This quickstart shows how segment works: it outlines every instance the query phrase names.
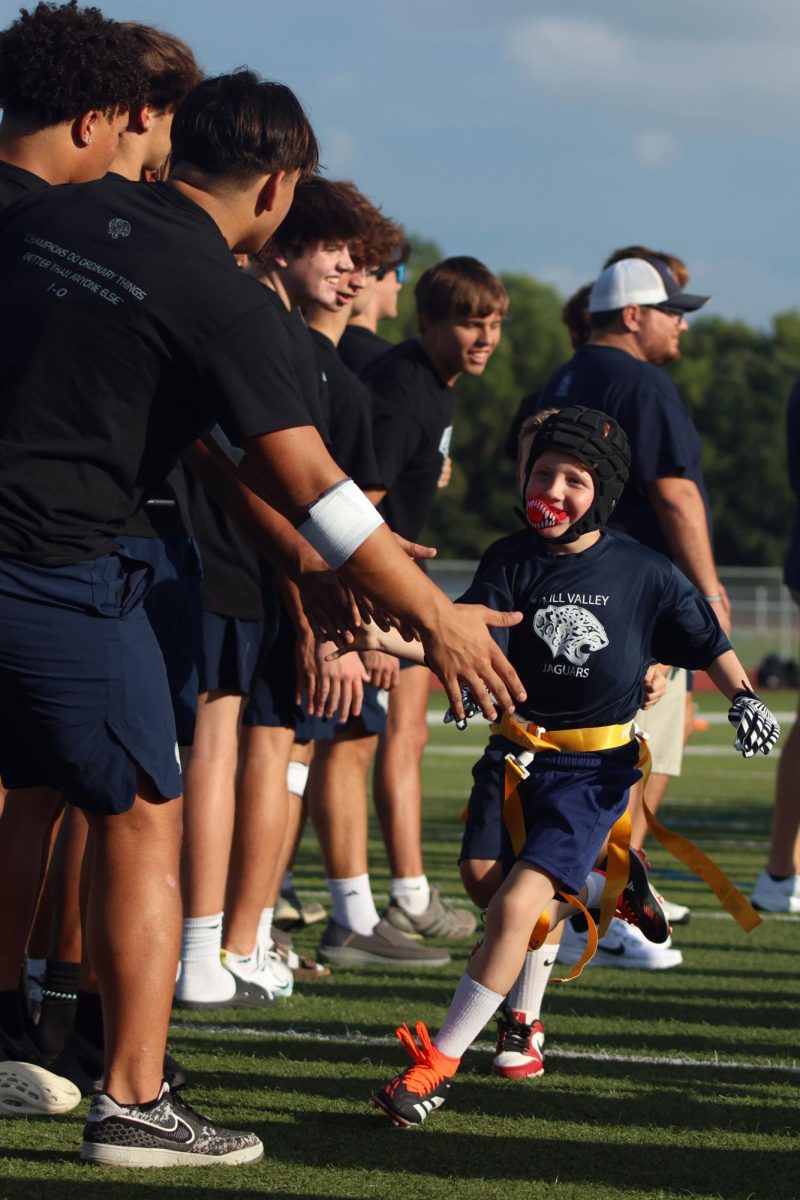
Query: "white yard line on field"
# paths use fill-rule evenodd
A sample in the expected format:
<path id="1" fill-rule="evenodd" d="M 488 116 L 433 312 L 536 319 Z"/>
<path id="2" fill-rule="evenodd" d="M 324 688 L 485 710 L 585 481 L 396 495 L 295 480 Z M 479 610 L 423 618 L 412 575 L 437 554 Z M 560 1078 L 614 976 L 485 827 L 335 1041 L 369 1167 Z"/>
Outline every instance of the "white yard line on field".
<path id="1" fill-rule="evenodd" d="M 637 1066 L 682 1067 L 704 1070 L 718 1070 L 756 1072 L 777 1072 L 800 1076 L 800 1065 L 758 1063 L 714 1058 L 709 1060 L 680 1056 L 629 1055 L 600 1052 L 555 1049 L 548 1044 L 547 1058 L 603 1063 L 613 1063 Z M 173 1031 L 184 1033 L 197 1032 L 216 1035 L 230 1034 L 264 1040 L 300 1043 L 346 1044 L 373 1048 L 394 1047 L 397 1043 L 395 1037 L 366 1035 L 357 1030 L 347 1030 L 335 1035 L 327 1034 L 321 1031 L 286 1029 L 279 1030 L 233 1025 L 173 1021 L 170 1026 Z M 495 1043 L 479 1042 L 471 1049 L 482 1054 L 495 1053 Z"/>

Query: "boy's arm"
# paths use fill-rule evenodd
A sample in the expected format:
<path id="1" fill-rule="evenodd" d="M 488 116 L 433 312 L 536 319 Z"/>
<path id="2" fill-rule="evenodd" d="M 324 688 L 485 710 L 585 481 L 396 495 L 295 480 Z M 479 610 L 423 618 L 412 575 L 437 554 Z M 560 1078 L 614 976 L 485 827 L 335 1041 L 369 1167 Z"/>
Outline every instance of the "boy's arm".
<path id="1" fill-rule="evenodd" d="M 768 754 L 780 736 L 780 726 L 772 713 L 756 695 L 736 654 L 730 649 L 713 661 L 707 669 L 709 676 L 721 692 L 732 701 L 728 714 L 728 722 L 736 728 L 734 748 L 746 758 L 752 757 L 758 752 Z"/>

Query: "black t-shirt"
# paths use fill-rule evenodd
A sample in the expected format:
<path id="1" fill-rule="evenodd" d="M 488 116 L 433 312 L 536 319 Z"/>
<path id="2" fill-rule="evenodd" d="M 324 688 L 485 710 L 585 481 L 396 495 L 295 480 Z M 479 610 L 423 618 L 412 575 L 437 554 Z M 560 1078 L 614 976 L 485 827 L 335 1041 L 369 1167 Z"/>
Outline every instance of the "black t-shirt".
<path id="1" fill-rule="evenodd" d="M 629 481 L 609 523 L 659 552 L 671 557 L 656 514 L 647 497 L 647 486 L 661 477 L 683 477 L 695 481 L 706 508 L 709 532 L 711 528 L 711 515 L 701 467 L 702 444 L 685 404 L 675 384 L 664 371 L 617 348 L 597 345 L 588 345 L 579 349 L 569 361 L 557 370 L 538 394 L 537 410 L 580 405 L 604 411 L 617 420 L 627 434 L 631 445 L 632 463 Z"/>
<path id="2" fill-rule="evenodd" d="M 48 182 L 30 171 L 0 160 L 0 213 L 29 194 L 49 187 Z"/>
<path id="3" fill-rule="evenodd" d="M 352 325 L 348 325 L 339 343 L 338 351 L 345 365 L 352 371 L 359 374 L 374 361 L 392 348 L 392 344 L 372 331 L 364 327 Z"/>
<path id="4" fill-rule="evenodd" d="M 159 538 L 163 539 L 193 536 L 194 531 L 190 508 L 190 500 L 184 470 L 180 462 L 169 474 L 163 483 L 159 484 L 148 496 L 145 503 L 124 523 L 122 536 Z"/>
<path id="5" fill-rule="evenodd" d="M 189 491 L 191 513 L 199 544 L 203 566 L 203 603 L 207 610 L 244 620 L 261 620 L 274 605 L 275 586 L 271 564 L 262 558 L 246 532 L 228 512 L 203 490 L 195 479 Z M 310 332 L 299 309 L 288 311 L 274 289 L 258 284 L 285 331 L 287 352 L 296 383 L 313 422 L 327 447 L 330 443 L 325 383 Z M 271 352 L 271 347 L 262 345 L 258 349 L 266 361 Z M 264 403 L 269 404 L 271 397 L 265 392 Z"/>
<path id="6" fill-rule="evenodd" d="M 339 466 L 362 488 L 375 487 L 379 476 L 372 436 L 372 398 L 369 389 L 342 361 L 333 342 L 319 330 L 311 329 L 310 333 L 327 387 L 332 456 Z"/>
<path id="7" fill-rule="evenodd" d="M 462 602 L 483 604 L 498 611 L 522 611 L 524 620 L 516 626 L 491 632 L 519 674 L 529 699 L 517 708 L 528 719 L 551 729 L 581 728 L 621 723 L 631 719 L 641 706 L 643 677 L 646 667 L 656 660 L 691 669 L 703 669 L 731 647 L 713 612 L 697 590 L 668 559 L 624 535 L 605 529 L 601 540 L 581 553 L 558 555 L 548 552 L 532 530 L 523 530 L 493 544 L 485 554 Z"/>
<path id="8" fill-rule="evenodd" d="M 284 326 L 258 283 L 238 270 L 219 228 L 201 208 L 167 184 L 137 185 L 114 177 L 88 184 L 48 189 L 14 205 L 0 220 L 0 371 L 0 552 L 58 566 L 109 552 L 125 521 L 172 469 L 181 451 L 216 419 L 234 444 L 243 445 L 249 437 L 312 423 L 291 365 Z"/>
<path id="9" fill-rule="evenodd" d="M 361 374 L 373 393 L 373 438 L 380 476 L 376 484 L 387 492 L 380 509 L 391 529 L 412 540 L 419 538 L 435 495 L 444 460 L 449 452 L 455 404 L 453 389 L 441 380 L 417 340 L 409 340 L 391 349 Z"/>

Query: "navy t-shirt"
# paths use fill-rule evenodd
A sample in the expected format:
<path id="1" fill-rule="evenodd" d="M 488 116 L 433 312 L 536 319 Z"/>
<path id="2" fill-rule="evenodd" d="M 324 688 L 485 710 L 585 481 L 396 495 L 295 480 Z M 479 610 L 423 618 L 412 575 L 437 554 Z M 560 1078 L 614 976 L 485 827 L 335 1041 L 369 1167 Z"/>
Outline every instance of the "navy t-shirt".
<path id="1" fill-rule="evenodd" d="M 793 386 L 788 402 L 786 424 L 788 463 L 790 482 L 797 501 L 790 542 L 785 562 L 784 579 L 788 587 L 800 592 L 800 379 Z"/>
<path id="2" fill-rule="evenodd" d="M 579 349 L 571 359 L 557 370 L 538 394 L 534 411 L 580 405 L 604 411 L 617 420 L 628 436 L 633 454 L 630 479 L 609 522 L 612 527 L 621 529 L 644 544 L 671 557 L 656 514 L 647 497 L 647 487 L 656 480 L 667 477 L 682 477 L 695 481 L 705 505 L 710 533 L 711 515 L 701 467 L 702 443 L 677 387 L 664 371 L 617 348 L 590 344 Z"/>
<path id="3" fill-rule="evenodd" d="M 373 392 L 373 438 L 379 473 L 375 485 L 387 491 L 379 509 L 392 530 L 413 541 L 419 539 L 436 493 L 444 460 L 449 451 L 455 405 L 454 390 L 441 379 L 417 340 L 409 340 L 395 347 L 373 363 L 361 375 Z"/>
<path id="4" fill-rule="evenodd" d="M 517 709 L 524 717 L 552 730 L 617 724 L 632 719 L 641 706 L 645 668 L 656 660 L 691 669 L 703 669 L 731 647 L 713 612 L 697 590 L 670 561 L 628 537 L 605 529 L 600 540 L 584 552 L 558 555 L 548 552 L 534 532 L 526 529 L 494 543 L 484 555 L 461 602 L 480 603 L 499 611 L 521 611 L 524 615 L 520 625 L 491 632 L 519 674 L 529 699 Z"/>

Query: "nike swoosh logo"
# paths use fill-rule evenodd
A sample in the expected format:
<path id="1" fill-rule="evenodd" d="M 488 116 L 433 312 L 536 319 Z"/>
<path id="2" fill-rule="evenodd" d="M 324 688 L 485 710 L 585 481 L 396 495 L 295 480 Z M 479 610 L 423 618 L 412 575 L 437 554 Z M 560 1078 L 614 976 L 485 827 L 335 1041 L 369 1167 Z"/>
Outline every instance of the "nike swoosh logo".
<path id="1" fill-rule="evenodd" d="M 622 956 L 626 953 L 624 945 L 620 945 L 612 949 L 612 948 L 604 946 L 600 946 L 599 948 L 603 953 L 617 957 Z"/>
<path id="2" fill-rule="evenodd" d="M 176 1143 L 187 1144 L 193 1141 L 195 1137 L 194 1130 L 185 1122 L 173 1113 L 173 1127 L 166 1127 L 138 1118 L 126 1118 L 125 1125 L 141 1128 L 154 1135 Z"/>
<path id="3" fill-rule="evenodd" d="M 545 967 L 549 967 L 554 965 L 556 961 L 555 957 L 554 959 L 550 960 L 546 960 L 542 963 Z"/>

